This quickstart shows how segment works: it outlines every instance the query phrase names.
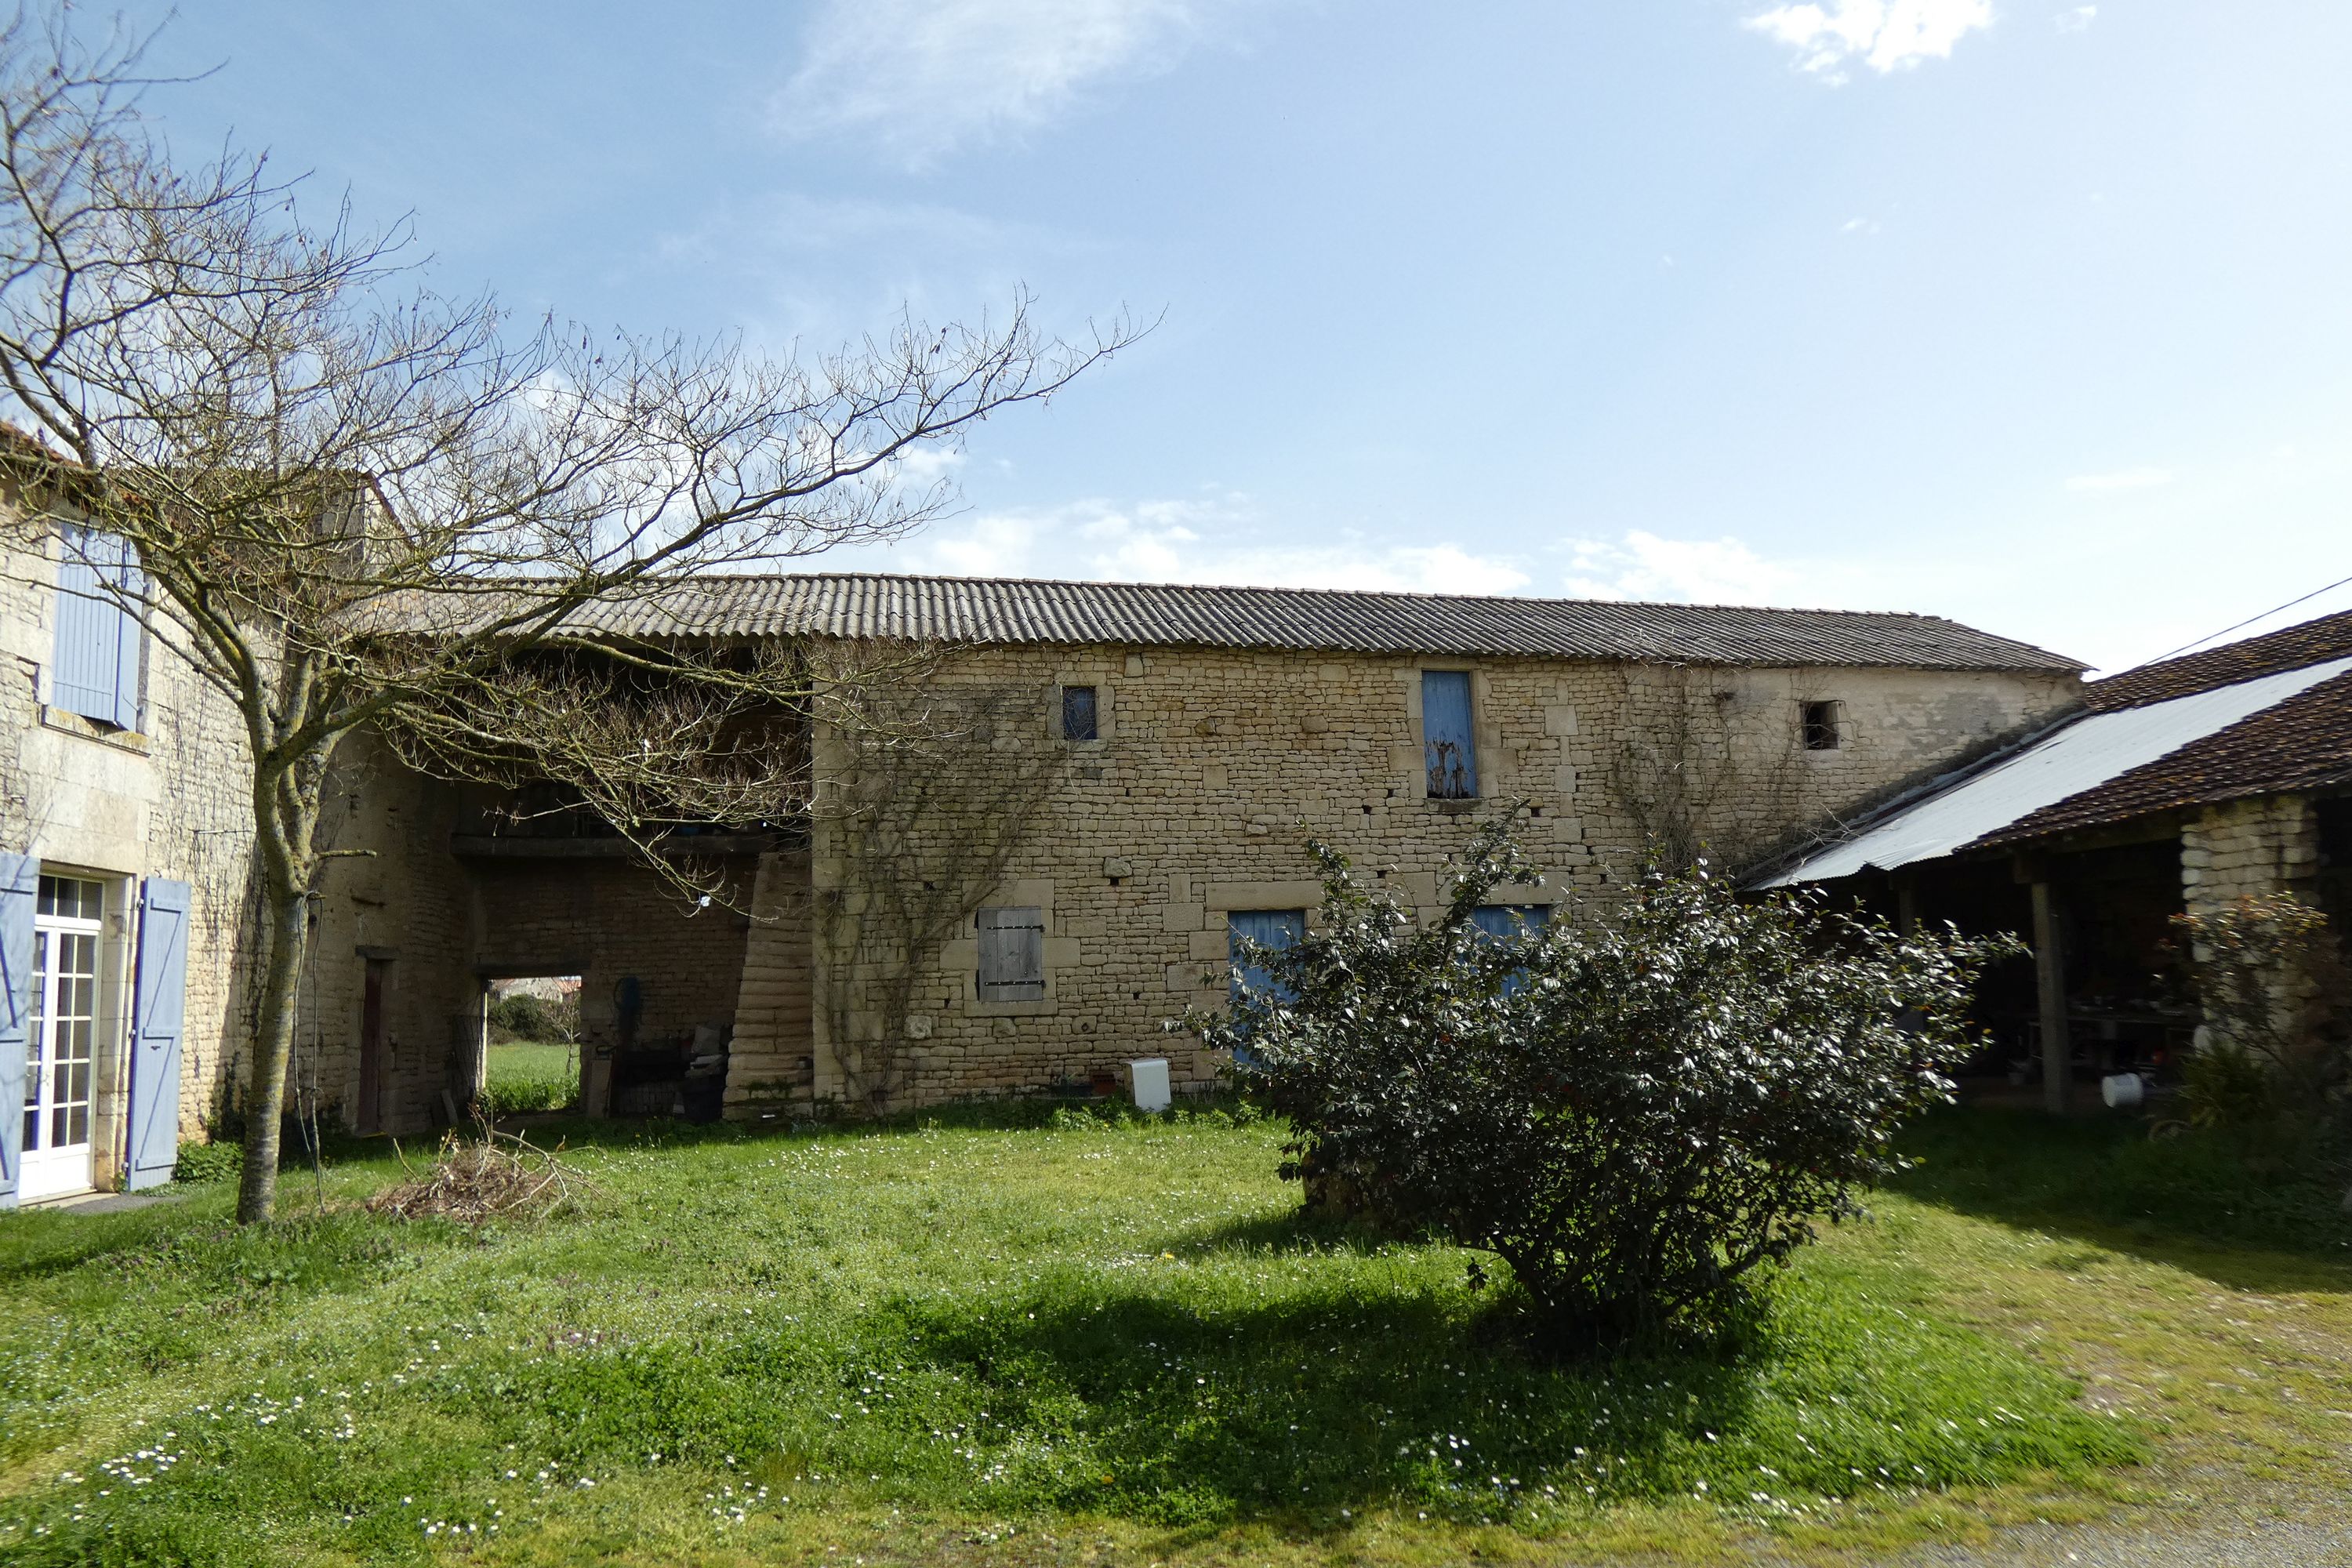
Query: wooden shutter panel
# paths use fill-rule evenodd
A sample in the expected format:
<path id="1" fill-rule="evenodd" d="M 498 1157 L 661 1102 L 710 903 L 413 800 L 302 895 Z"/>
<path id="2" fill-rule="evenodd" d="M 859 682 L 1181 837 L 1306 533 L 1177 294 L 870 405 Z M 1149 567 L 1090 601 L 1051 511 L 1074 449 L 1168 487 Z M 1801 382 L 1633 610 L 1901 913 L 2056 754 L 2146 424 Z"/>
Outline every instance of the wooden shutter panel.
<path id="1" fill-rule="evenodd" d="M 1034 906 L 981 910 L 976 918 L 980 952 L 978 989 L 981 1001 L 1043 1000 L 1045 994 L 1043 954 L 1044 927 L 1042 910 Z"/>
<path id="2" fill-rule="evenodd" d="M 17 1205 L 25 1116 L 26 1057 L 31 1012 L 34 930 L 38 879 L 38 862 L 26 856 L 0 851 L 0 1209 Z"/>
<path id="3" fill-rule="evenodd" d="M 106 536 L 79 527 L 61 530 L 54 655 L 49 700 L 52 705 L 79 715 L 110 723 L 115 722 L 121 651 L 120 614 L 102 584 L 102 575 L 111 566 Z"/>
<path id="4" fill-rule="evenodd" d="M 128 1186 L 134 1189 L 170 1182 L 177 1159 L 190 889 L 186 882 L 151 878 L 144 882 L 136 966 L 130 1081 Z"/>
<path id="5" fill-rule="evenodd" d="M 111 606 L 114 613 L 114 642 L 111 722 L 126 731 L 141 731 L 141 718 L 144 622 L 135 607 L 144 599 L 144 578 L 129 542 L 118 540 L 113 574 L 121 592 L 121 601 Z"/>
<path id="6" fill-rule="evenodd" d="M 1475 798 L 1479 792 L 1473 724 L 1471 679 L 1467 671 L 1423 671 L 1423 716 L 1429 797 L 1449 799 Z"/>

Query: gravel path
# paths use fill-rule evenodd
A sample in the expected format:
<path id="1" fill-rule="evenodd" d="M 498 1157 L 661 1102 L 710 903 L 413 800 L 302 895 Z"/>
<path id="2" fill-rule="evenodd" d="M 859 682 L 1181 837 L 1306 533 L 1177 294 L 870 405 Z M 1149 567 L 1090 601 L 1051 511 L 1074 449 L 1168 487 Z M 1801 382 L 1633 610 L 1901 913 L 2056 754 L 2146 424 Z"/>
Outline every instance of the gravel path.
<path id="1" fill-rule="evenodd" d="M 2073 1529 L 2035 1527 L 2006 1532 L 1997 1543 L 1980 1546 L 1921 1548 L 1883 1561 L 1882 1568 L 2352 1568 L 2352 1500 L 2313 1497 L 2199 1510 L 2182 1517 L 2147 1516 L 2130 1523 Z"/>

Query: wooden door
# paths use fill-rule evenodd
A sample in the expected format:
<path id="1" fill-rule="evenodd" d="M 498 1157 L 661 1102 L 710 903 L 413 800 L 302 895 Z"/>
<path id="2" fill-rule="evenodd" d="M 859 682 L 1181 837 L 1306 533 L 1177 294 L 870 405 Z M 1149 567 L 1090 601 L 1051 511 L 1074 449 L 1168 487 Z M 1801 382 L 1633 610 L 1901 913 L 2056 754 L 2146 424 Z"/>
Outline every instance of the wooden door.
<path id="1" fill-rule="evenodd" d="M 365 959 L 365 970 L 358 1079 L 352 1130 L 364 1135 L 382 1131 L 382 1095 L 385 1049 L 384 994 L 389 963 L 385 959 Z"/>

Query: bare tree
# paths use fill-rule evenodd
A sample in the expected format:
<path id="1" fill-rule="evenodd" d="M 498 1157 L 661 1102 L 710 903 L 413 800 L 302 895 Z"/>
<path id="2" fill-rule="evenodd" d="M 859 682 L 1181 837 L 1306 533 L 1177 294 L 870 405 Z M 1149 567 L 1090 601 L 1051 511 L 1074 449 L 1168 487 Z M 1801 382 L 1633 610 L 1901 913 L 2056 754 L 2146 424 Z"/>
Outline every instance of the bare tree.
<path id="1" fill-rule="evenodd" d="M 673 593 L 688 578 L 900 535 L 939 514 L 948 492 L 901 484 L 900 459 L 1006 407 L 1046 397 L 1135 335 L 1123 319 L 1076 346 L 1041 337 L 1020 298 L 1004 321 L 933 331 L 907 319 L 887 335 L 812 359 L 763 357 L 741 344 L 512 322 L 491 297 L 436 294 L 413 267 L 407 229 L 363 230 L 342 205 L 315 218 L 262 158 L 236 153 L 184 167 L 141 114 L 142 37 L 83 46 L 62 8 L 0 29 L 0 409 L 38 437 L 10 444 L 16 476 L 74 527 L 31 521 L 98 564 L 104 591 L 147 618 L 152 643 L 228 698 L 245 726 L 261 910 L 242 1220 L 270 1215 L 310 894 L 333 848 L 322 833 L 320 794 L 340 742 L 364 726 L 425 737 L 425 751 L 506 767 L 549 746 L 451 721 L 468 700 L 489 711 L 572 713 L 619 691 L 638 700 L 587 736 L 645 742 L 666 712 L 673 744 L 638 750 L 634 792 L 690 810 L 774 790 L 742 770 L 749 752 L 694 754 L 712 732 L 792 695 L 782 670 L 694 638 L 618 640 L 597 634 L 592 609 Z"/>

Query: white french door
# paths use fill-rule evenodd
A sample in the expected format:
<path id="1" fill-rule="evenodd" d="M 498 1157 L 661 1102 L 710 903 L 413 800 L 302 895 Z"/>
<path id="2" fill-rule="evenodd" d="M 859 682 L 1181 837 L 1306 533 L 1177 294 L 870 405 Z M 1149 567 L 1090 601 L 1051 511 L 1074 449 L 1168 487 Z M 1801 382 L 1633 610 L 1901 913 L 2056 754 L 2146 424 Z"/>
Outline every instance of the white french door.
<path id="1" fill-rule="evenodd" d="M 94 1065 L 99 1026 L 100 956 L 105 885 L 100 881 L 44 875 L 39 880 L 35 926 L 32 1007 L 28 1039 L 20 1200 L 26 1201 L 86 1191 L 91 1186 Z"/>

